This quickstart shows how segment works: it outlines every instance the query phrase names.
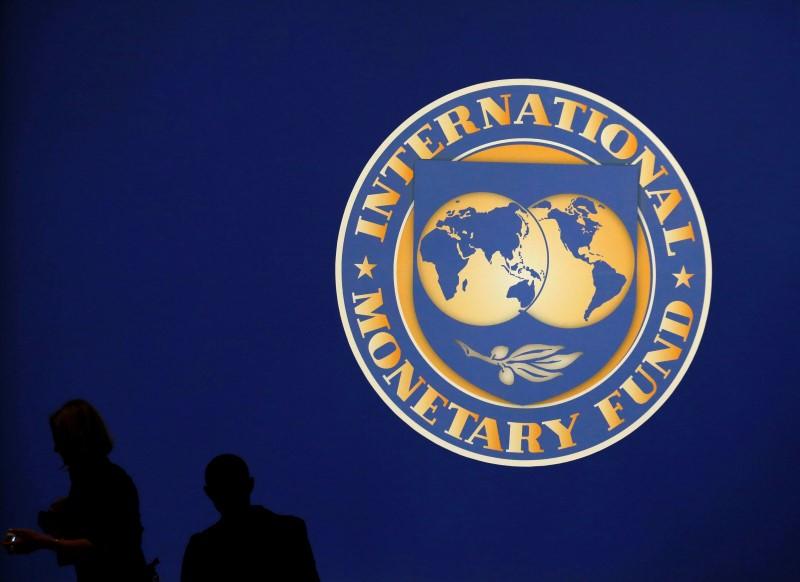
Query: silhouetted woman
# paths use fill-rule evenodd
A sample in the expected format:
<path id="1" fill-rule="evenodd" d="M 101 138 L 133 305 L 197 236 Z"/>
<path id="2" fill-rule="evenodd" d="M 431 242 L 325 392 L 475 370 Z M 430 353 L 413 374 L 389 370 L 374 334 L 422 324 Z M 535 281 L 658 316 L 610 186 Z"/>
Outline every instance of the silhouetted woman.
<path id="1" fill-rule="evenodd" d="M 96 410 L 85 400 L 73 400 L 68 402 L 50 417 L 55 450 L 61 457 L 69 473 L 71 485 L 68 496 L 55 502 L 50 510 L 39 513 L 39 524 L 45 533 L 28 529 L 11 529 L 5 545 L 10 553 L 23 554 L 39 550 L 55 551 L 60 565 L 75 565 L 78 582 L 141 582 L 145 579 L 145 564 L 141 547 L 142 528 L 140 519 L 138 495 L 135 485 L 125 471 L 107 459 L 113 445 L 104 422 Z"/>

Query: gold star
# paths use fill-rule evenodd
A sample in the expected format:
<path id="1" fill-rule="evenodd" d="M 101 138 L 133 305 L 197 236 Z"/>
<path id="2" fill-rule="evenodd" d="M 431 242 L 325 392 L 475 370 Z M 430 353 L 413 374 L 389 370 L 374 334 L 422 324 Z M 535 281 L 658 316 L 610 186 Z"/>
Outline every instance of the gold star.
<path id="1" fill-rule="evenodd" d="M 354 264 L 359 269 L 358 278 L 360 278 L 365 275 L 372 279 L 373 277 L 372 272 L 376 265 L 368 262 L 368 258 L 365 256 L 361 264 Z"/>
<path id="2" fill-rule="evenodd" d="M 675 285 L 676 288 L 682 285 L 684 285 L 690 289 L 690 280 L 695 274 L 687 273 L 683 265 L 680 273 L 673 273 L 673 276 L 676 277 L 677 281 Z"/>

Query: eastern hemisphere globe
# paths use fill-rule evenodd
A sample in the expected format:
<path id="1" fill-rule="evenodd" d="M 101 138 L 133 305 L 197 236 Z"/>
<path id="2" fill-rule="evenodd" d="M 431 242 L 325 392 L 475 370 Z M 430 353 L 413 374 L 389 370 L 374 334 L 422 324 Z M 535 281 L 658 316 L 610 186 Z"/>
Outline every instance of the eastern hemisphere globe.
<path id="1" fill-rule="evenodd" d="M 624 223 L 611 208 L 594 198 L 577 194 L 558 194 L 543 199 L 529 208 L 543 229 L 550 253 L 550 267 L 546 286 L 535 303 L 528 309 L 528 313 L 541 322 L 560 328 L 578 328 L 595 324 L 610 315 L 621 303 L 628 291 L 633 277 L 635 260 L 633 244 Z"/>
<path id="2" fill-rule="evenodd" d="M 495 325 L 510 320 L 532 306 L 544 287 L 548 271 L 548 249 L 544 234 L 535 217 L 525 208 L 509 198 L 495 193 L 474 192 L 451 199 L 434 212 L 420 233 L 417 254 L 417 269 L 425 292 L 437 308 L 459 322 L 480 326 Z"/>

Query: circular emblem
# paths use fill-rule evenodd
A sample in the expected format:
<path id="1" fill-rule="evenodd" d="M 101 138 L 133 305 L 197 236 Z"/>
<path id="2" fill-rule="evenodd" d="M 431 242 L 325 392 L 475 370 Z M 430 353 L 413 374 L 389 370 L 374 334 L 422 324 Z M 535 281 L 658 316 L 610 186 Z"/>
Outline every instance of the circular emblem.
<path id="1" fill-rule="evenodd" d="M 490 463 L 521 466 L 556 464 L 588 456 L 622 439 L 644 423 L 671 395 L 694 357 L 705 325 L 711 292 L 711 258 L 706 227 L 695 193 L 673 155 L 641 122 L 613 103 L 576 87 L 543 80 L 505 80 L 472 86 L 447 95 L 412 115 L 387 138 L 365 166 L 351 194 L 341 223 L 336 256 L 336 284 L 341 317 L 352 351 L 372 387 L 397 416 L 423 436 L 452 452 Z"/>

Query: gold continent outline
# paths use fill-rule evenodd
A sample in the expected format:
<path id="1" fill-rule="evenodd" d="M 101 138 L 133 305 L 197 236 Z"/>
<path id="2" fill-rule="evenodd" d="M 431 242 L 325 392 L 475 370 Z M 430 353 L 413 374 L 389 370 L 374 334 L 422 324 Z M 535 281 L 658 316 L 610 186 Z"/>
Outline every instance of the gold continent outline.
<path id="1" fill-rule="evenodd" d="M 599 213 L 605 212 L 608 222 L 606 226 L 617 244 L 625 247 L 625 251 L 620 251 L 619 262 L 614 264 L 614 268 L 626 277 L 626 281 L 618 293 L 612 298 L 596 306 L 587 321 L 580 314 L 580 307 L 575 314 L 575 303 L 567 307 L 564 302 L 569 300 L 574 282 L 570 276 L 560 271 L 558 261 L 552 260 L 553 268 L 548 272 L 547 279 L 550 288 L 541 292 L 534 303 L 527 308 L 526 313 L 538 321 L 548 325 L 564 329 L 577 329 L 596 324 L 612 314 L 624 300 L 634 280 L 636 262 L 635 249 L 633 242 L 623 222 L 611 207 L 588 195 L 572 193 L 562 193 L 548 196 L 529 207 L 530 213 L 536 216 L 535 207 L 543 201 L 556 201 L 580 196 L 593 200 L 600 205 Z M 549 245 L 555 255 L 560 252 L 568 255 L 572 259 L 570 252 L 554 239 Z M 548 227 L 543 227 L 546 241 L 550 231 Z"/>
<path id="2" fill-rule="evenodd" d="M 420 242 L 416 250 L 416 271 L 420 276 L 422 285 L 428 296 L 438 309 L 462 323 L 479 326 L 494 325 L 505 322 L 527 310 L 531 305 L 523 306 L 523 309 L 508 310 L 505 319 L 499 318 L 496 312 L 493 317 L 480 309 L 483 304 L 473 299 L 466 310 L 462 303 L 462 310 L 469 312 L 465 314 L 451 311 L 447 300 L 441 292 L 437 293 L 438 281 L 435 270 L 427 266 L 421 256 L 420 251 L 421 239 L 432 230 L 445 208 L 459 203 L 471 206 L 481 212 L 480 208 L 491 202 L 498 204 L 506 202 L 515 204 L 518 209 L 526 214 L 530 223 L 530 228 L 538 230 L 530 235 L 532 240 L 538 236 L 541 243 L 541 251 L 538 246 L 533 257 L 528 257 L 535 261 L 540 260 L 545 277 L 549 269 L 549 245 L 544 232 L 539 222 L 527 208 L 501 194 L 481 191 L 462 194 L 448 201 L 433 214 L 420 232 Z M 425 275 L 426 271 L 436 277 L 437 281 L 434 285 L 431 279 L 426 280 Z M 536 292 L 536 297 L 540 294 L 544 285 L 543 281 Z M 487 262 L 491 263 L 491 257 L 486 256 Z M 483 312 L 479 315 L 473 315 L 478 312 Z"/>
<path id="3" fill-rule="evenodd" d="M 394 264 L 395 292 L 401 318 L 410 337 L 421 354 L 447 381 L 467 394 L 488 402 L 514 408 L 540 408 L 565 402 L 591 389 L 623 360 L 635 341 L 645 321 L 648 310 L 652 277 L 650 250 L 641 224 L 637 225 L 637 238 L 635 264 L 635 302 L 631 325 L 619 346 L 609 360 L 592 376 L 578 385 L 560 394 L 544 400 L 525 405 L 516 404 L 492 394 L 469 381 L 454 370 L 435 352 L 423 332 L 416 315 L 413 293 L 414 261 L 413 227 L 414 211 L 412 203 L 398 235 Z M 585 160 L 559 149 L 535 144 L 526 143 L 493 146 L 464 157 L 462 161 L 555 164 L 588 164 Z"/>

